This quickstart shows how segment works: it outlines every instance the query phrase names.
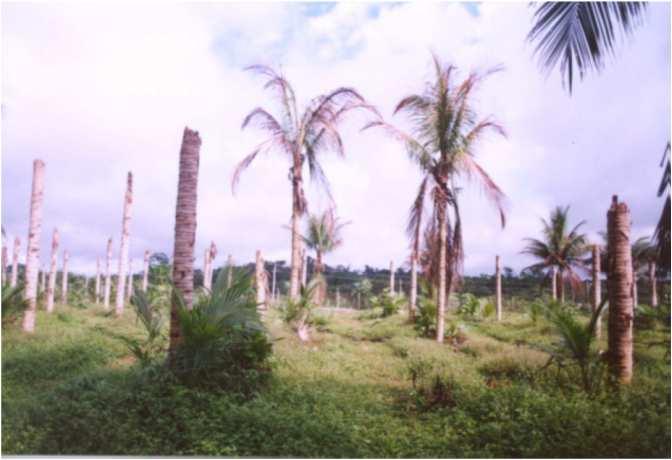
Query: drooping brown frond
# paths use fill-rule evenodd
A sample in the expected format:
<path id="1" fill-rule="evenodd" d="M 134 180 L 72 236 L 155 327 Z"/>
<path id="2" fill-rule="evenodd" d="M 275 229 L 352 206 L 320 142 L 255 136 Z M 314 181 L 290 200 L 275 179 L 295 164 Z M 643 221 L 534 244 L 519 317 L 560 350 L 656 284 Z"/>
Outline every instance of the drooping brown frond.
<path id="1" fill-rule="evenodd" d="M 235 193 L 235 189 L 240 178 L 240 174 L 250 165 L 259 154 L 269 148 L 269 144 L 271 143 L 272 139 L 268 139 L 260 144 L 237 165 L 234 171 L 232 178 L 232 193 L 236 194 Z"/>

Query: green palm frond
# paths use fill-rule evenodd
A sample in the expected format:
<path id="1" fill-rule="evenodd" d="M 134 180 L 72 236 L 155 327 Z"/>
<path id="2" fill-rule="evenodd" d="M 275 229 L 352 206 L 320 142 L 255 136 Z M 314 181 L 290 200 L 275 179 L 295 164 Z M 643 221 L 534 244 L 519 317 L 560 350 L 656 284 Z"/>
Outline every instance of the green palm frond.
<path id="1" fill-rule="evenodd" d="M 535 53 L 541 56 L 541 64 L 550 71 L 559 63 L 564 85 L 566 83 L 571 94 L 577 69 L 579 79 L 583 79 L 588 71 L 600 71 L 604 67 L 606 55 L 614 53 L 618 33 L 627 34 L 640 24 L 646 8 L 646 2 L 544 2 L 537 5 L 534 15 L 534 24 L 526 39 L 532 42 L 536 42 Z"/>

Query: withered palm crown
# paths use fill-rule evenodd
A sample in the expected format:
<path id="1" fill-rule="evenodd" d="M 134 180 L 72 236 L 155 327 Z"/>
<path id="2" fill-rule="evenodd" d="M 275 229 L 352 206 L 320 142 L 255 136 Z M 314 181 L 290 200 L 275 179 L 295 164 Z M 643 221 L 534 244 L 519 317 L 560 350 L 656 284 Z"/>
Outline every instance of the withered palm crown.
<path id="1" fill-rule="evenodd" d="M 502 228 L 505 224 L 504 193 L 475 159 L 475 147 L 478 140 L 489 130 L 504 136 L 505 132 L 501 126 L 489 117 L 480 119 L 472 104 L 471 98 L 475 90 L 485 77 L 502 69 L 495 68 L 483 73 L 472 72 L 462 81 L 457 80 L 457 68 L 451 64 L 443 65 L 436 55 L 432 55 L 435 75 L 434 81 L 427 82 L 424 93 L 410 95 L 402 99 L 395 108 L 394 113 L 406 112 L 412 125 L 411 135 L 382 120 L 371 122 L 364 128 L 383 127 L 390 135 L 404 142 L 410 159 L 418 165 L 422 173 L 422 178 L 417 195 L 411 206 L 407 228 L 414 252 L 418 254 L 421 237 L 421 229 L 427 198 L 431 197 L 433 217 L 428 222 L 425 234 L 438 236 L 437 214 L 441 205 L 449 207 L 453 213 L 452 221 L 447 212 L 448 228 L 447 251 L 449 255 L 447 271 L 455 274 L 459 269 L 463 258 L 461 220 L 457 196 L 456 182 L 461 178 L 472 180 L 480 185 L 488 198 L 495 206 L 500 215 Z M 429 243 L 433 247 L 439 252 L 438 245 Z"/>
<path id="2" fill-rule="evenodd" d="M 525 269 L 549 269 L 556 266 L 563 277 L 575 285 L 581 281 L 576 271 L 585 269 L 586 265 L 585 255 L 588 250 L 588 243 L 586 235 L 578 232 L 580 228 L 584 225 L 586 221 L 581 221 L 569 231 L 569 206 L 564 207 L 559 206 L 552 210 L 548 221 L 542 218 L 542 239 L 525 238 L 527 245 L 521 253 L 530 255 L 540 260 Z"/>
<path id="3" fill-rule="evenodd" d="M 641 24 L 646 7 L 646 2 L 541 2 L 535 6 L 533 26 L 527 37 L 529 41 L 536 42 L 535 54 L 539 54 L 542 66 L 550 71 L 559 63 L 564 85 L 566 84 L 571 94 L 576 71 L 581 80 L 588 71 L 600 71 L 604 67 L 605 57 L 609 54 L 613 54 L 618 36 L 630 33 L 637 25 Z"/>

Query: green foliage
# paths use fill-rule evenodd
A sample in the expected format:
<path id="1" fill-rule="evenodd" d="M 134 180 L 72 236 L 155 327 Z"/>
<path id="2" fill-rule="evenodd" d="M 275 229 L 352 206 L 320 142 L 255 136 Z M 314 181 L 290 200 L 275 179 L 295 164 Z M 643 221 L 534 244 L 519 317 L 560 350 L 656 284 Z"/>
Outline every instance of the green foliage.
<path id="1" fill-rule="evenodd" d="M 267 381 L 270 371 L 268 360 L 271 354 L 272 347 L 258 313 L 250 276 L 238 276 L 234 278 L 231 287 L 227 287 L 226 275 L 222 272 L 218 277 L 212 291 L 201 296 L 191 310 L 182 305 L 178 311 L 178 315 L 183 339 L 175 351 L 173 370 L 179 381 L 189 386 L 217 390 L 225 390 L 248 396 L 255 394 L 263 383 Z"/>
<path id="2" fill-rule="evenodd" d="M 540 299 L 535 300 L 530 302 L 525 302 L 526 312 L 530 319 L 532 323 L 536 325 L 539 319 L 543 315 L 544 311 L 544 301 Z"/>
<path id="3" fill-rule="evenodd" d="M 301 286 L 299 296 L 297 300 L 293 300 L 289 297 L 284 306 L 282 304 L 279 308 L 283 321 L 295 328 L 302 324 L 313 325 L 314 317 L 313 313 L 317 306 L 314 301 L 314 295 L 319 286 L 321 280 L 317 278 L 313 278 L 306 286 Z"/>
<path id="4" fill-rule="evenodd" d="M 2 300 L 1 304 L 2 320 L 2 327 L 3 329 L 8 326 L 14 324 L 23 313 L 27 304 L 23 297 L 23 287 L 17 283 L 17 286 L 12 288 L 9 284 L 4 284 L 2 287 Z"/>
<path id="5" fill-rule="evenodd" d="M 389 289 L 384 289 L 380 295 L 371 297 L 368 303 L 374 308 L 379 308 L 382 310 L 381 317 L 388 317 L 397 314 L 404 304 L 404 298 L 390 293 Z"/>
<path id="6" fill-rule="evenodd" d="M 669 329 L 670 327 L 671 316 L 670 309 L 670 303 L 663 302 L 657 307 L 652 307 L 644 305 L 640 305 L 635 311 L 635 325 L 641 324 L 643 322 L 647 328 L 652 326 L 657 322 L 663 327 Z"/>
<path id="7" fill-rule="evenodd" d="M 417 305 L 417 313 L 415 317 L 415 327 L 422 337 L 430 337 L 436 335 L 436 323 L 437 307 L 435 302 L 431 299 L 423 295 L 419 295 Z"/>
<path id="8" fill-rule="evenodd" d="M 165 352 L 166 341 L 162 331 L 165 322 L 162 316 L 158 305 L 152 304 L 149 297 L 143 292 L 137 290 L 132 297 L 132 302 L 136 315 L 136 320 L 142 324 L 144 329 L 145 335 L 142 339 L 138 339 L 131 337 L 121 336 L 120 338 L 126 345 L 130 351 L 142 367 L 146 367 L 152 363 Z"/>
<path id="9" fill-rule="evenodd" d="M 496 308 L 494 303 L 490 300 L 488 300 L 483 306 L 481 310 L 481 314 L 483 318 L 488 318 L 492 316 L 496 313 Z"/>
<path id="10" fill-rule="evenodd" d="M 480 311 L 480 303 L 478 299 L 473 294 L 467 293 L 460 293 L 458 297 L 459 301 L 459 305 L 457 310 L 458 314 L 467 319 L 474 319 L 479 315 Z"/>

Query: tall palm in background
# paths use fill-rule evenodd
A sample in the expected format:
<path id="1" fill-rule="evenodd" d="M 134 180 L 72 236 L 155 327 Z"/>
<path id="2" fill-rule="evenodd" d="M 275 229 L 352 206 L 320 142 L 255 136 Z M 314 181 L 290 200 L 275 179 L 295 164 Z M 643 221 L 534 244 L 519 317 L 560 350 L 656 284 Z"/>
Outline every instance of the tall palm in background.
<path id="1" fill-rule="evenodd" d="M 653 261 L 655 261 L 657 253 L 655 246 L 651 245 L 651 237 L 641 237 L 632 244 L 631 256 L 633 268 L 633 302 L 636 307 L 639 303 L 637 284 L 638 276 L 639 272 Z"/>
<path id="2" fill-rule="evenodd" d="M 646 2 L 543 2 L 535 6 L 533 26 L 527 37 L 529 41 L 536 42 L 535 53 L 539 55 L 542 66 L 550 71 L 559 63 L 563 81 L 571 94 L 576 71 L 581 81 L 588 71 L 600 72 L 604 67 L 606 55 L 614 53 L 618 35 L 627 35 L 637 26 L 641 24 L 646 7 Z"/>
<path id="3" fill-rule="evenodd" d="M 306 162 L 311 179 L 316 180 L 331 199 L 328 182 L 318 158 L 319 154 L 327 150 L 335 151 L 340 157 L 345 155 L 343 142 L 337 127 L 346 114 L 356 109 L 361 109 L 378 114 L 355 89 L 343 87 L 313 98 L 303 112 L 298 111 L 295 92 L 284 76 L 267 66 L 255 65 L 245 69 L 261 75 L 267 79 L 264 88 L 271 90 L 280 102 L 280 115 L 276 117 L 262 107 L 257 107 L 244 118 L 242 129 L 252 124 L 268 132 L 269 136 L 238 164 L 233 175 L 232 186 L 234 190 L 242 171 L 248 167 L 259 154 L 275 150 L 286 156 L 290 162 L 289 178 L 292 183 L 292 215 L 291 220 L 292 242 L 290 288 L 290 298 L 296 300 L 299 295 L 299 275 L 301 243 L 299 229 L 300 219 L 308 209 L 303 187 L 303 170 Z"/>
<path id="4" fill-rule="evenodd" d="M 318 280 L 322 273 L 324 267 L 323 262 L 323 255 L 333 251 L 342 245 L 343 241 L 341 233 L 342 228 L 350 222 L 341 223 L 332 208 L 319 215 L 312 215 L 308 216 L 306 234 L 302 238 L 307 247 L 316 253 L 314 277 Z M 322 304 L 326 296 L 326 282 L 321 281 L 316 288 L 317 300 L 317 304 Z"/>
<path id="5" fill-rule="evenodd" d="M 418 165 L 423 175 L 418 193 L 411 208 L 407 231 L 411 240 L 413 254 L 418 255 L 421 236 L 422 221 L 427 199 L 431 198 L 432 214 L 427 224 L 427 232 L 438 236 L 438 244 L 434 244 L 432 251 L 438 261 L 437 341 L 442 343 L 444 336 L 444 318 L 446 302 L 452 288 L 459 278 L 463 258 L 462 227 L 458 203 L 456 182 L 460 178 L 474 179 L 478 182 L 499 211 L 503 227 L 505 223 L 503 207 L 504 194 L 474 158 L 476 143 L 488 129 L 504 135 L 503 129 L 489 118 L 479 119 L 472 105 L 471 98 L 475 89 L 485 77 L 496 70 L 483 74 L 472 73 L 463 81 L 455 81 L 456 67 L 442 64 L 433 54 L 435 80 L 427 83 L 425 91 L 421 94 L 415 94 L 405 97 L 397 105 L 393 113 L 406 112 L 412 124 L 412 135 L 407 134 L 395 127 L 381 120 L 370 123 L 365 127 L 382 127 L 394 137 L 404 142 L 410 159 Z"/>
<path id="6" fill-rule="evenodd" d="M 669 142 L 668 142 L 661 161 L 660 166 L 664 168 L 663 175 L 658 190 L 658 197 L 663 196 L 667 191 L 667 195 L 661 215 L 655 230 L 654 237 L 656 244 L 658 259 L 658 264 L 666 270 L 670 270 L 670 257 L 671 249 L 670 242 L 671 234 L 670 230 L 671 216 L 671 204 L 670 191 L 671 175 L 670 152 L 671 147 Z"/>
<path id="7" fill-rule="evenodd" d="M 550 220 L 542 219 L 542 239 L 526 238 L 527 245 L 521 253 L 528 254 L 540 260 L 536 263 L 531 265 L 525 269 L 557 269 L 557 288 L 560 299 L 564 302 L 564 282 L 569 282 L 573 289 L 579 287 L 581 281 L 576 271 L 585 269 L 585 255 L 588 250 L 587 237 L 579 232 L 580 227 L 584 225 L 586 221 L 581 221 L 570 230 L 568 217 L 569 207 L 558 207 L 551 211 Z"/>

